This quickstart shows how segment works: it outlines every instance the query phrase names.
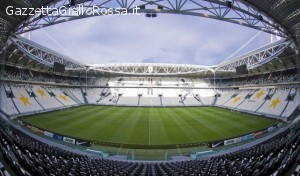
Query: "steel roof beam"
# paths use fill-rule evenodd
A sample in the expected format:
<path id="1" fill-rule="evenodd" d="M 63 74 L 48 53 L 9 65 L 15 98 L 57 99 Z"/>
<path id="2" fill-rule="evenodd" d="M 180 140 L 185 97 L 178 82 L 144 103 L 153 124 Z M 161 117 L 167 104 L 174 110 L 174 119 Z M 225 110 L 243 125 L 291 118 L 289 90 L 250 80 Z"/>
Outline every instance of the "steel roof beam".
<path id="1" fill-rule="evenodd" d="M 96 70 L 101 72 L 114 73 L 120 74 L 137 75 L 181 75 L 194 73 L 198 73 L 208 71 L 213 71 L 213 67 L 199 66 L 195 65 L 173 64 L 161 64 L 149 63 L 145 63 L 143 64 L 106 64 L 90 66 L 89 69 L 92 70 Z"/>
<path id="2" fill-rule="evenodd" d="M 45 27 L 74 20 L 96 16 L 104 16 L 103 11 L 109 9 L 113 9 L 116 14 L 115 8 L 121 8 L 119 7 L 127 9 L 128 13 L 133 13 L 134 5 L 145 8 L 137 10 L 138 13 L 165 13 L 186 15 L 216 19 L 241 25 L 259 30 L 279 36 L 284 37 L 288 37 L 288 32 L 273 20 L 257 10 L 247 5 L 244 1 L 240 0 L 224 1 L 226 0 L 204 0 L 200 1 L 192 0 L 181 0 L 179 1 L 161 0 L 87 0 L 79 0 L 76 6 L 83 12 L 79 15 L 75 14 L 66 14 L 62 11 L 51 10 L 46 14 L 42 14 L 40 13 L 32 16 L 18 25 L 14 32 L 16 34 L 24 33 Z M 69 1 L 61 1 L 56 1 L 48 7 L 52 9 L 58 9 L 65 6 L 66 11 L 73 11 L 74 6 L 70 6 Z M 97 7 L 96 11 L 97 13 L 91 14 L 92 8 Z"/>
<path id="3" fill-rule="evenodd" d="M 222 63 L 217 66 L 216 71 L 230 71 L 232 72 L 236 70 L 235 68 L 238 66 L 246 64 L 248 69 L 253 69 L 262 65 L 274 59 L 282 53 L 292 42 L 293 41 L 287 41 L 283 39 L 277 42 L 270 44 L 266 46 L 243 55 L 231 60 Z"/>
<path id="4" fill-rule="evenodd" d="M 31 41 L 25 39 L 21 37 L 10 37 L 9 40 L 15 45 L 17 49 L 23 53 L 28 57 L 33 60 L 42 64 L 48 67 L 53 67 L 54 62 L 57 62 L 65 65 L 67 71 L 68 70 L 72 70 L 85 69 L 86 67 L 85 65 L 68 57 L 53 51 L 45 47 L 39 45 Z"/>

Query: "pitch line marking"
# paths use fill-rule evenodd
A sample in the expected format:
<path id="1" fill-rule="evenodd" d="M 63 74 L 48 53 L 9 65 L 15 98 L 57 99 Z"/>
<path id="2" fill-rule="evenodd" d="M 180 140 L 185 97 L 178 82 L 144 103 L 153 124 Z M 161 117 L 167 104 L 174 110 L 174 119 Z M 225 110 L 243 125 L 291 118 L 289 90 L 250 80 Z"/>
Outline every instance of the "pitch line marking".
<path id="1" fill-rule="evenodd" d="M 148 116 L 148 124 L 149 128 L 147 129 L 149 129 L 148 134 L 149 141 L 148 142 L 150 146 L 150 116 Z"/>

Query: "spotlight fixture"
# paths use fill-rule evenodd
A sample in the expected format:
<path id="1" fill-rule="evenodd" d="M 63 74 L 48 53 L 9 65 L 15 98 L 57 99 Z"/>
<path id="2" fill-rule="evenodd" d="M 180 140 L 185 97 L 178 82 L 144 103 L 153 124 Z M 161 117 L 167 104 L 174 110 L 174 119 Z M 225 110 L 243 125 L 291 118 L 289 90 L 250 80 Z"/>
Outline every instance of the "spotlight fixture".
<path id="1" fill-rule="evenodd" d="M 157 13 L 146 13 L 145 16 L 149 18 L 153 18 L 157 17 Z"/>
<path id="2" fill-rule="evenodd" d="M 227 1 L 227 3 L 226 1 L 227 7 L 231 8 L 232 6 L 232 2 L 231 1 Z"/>

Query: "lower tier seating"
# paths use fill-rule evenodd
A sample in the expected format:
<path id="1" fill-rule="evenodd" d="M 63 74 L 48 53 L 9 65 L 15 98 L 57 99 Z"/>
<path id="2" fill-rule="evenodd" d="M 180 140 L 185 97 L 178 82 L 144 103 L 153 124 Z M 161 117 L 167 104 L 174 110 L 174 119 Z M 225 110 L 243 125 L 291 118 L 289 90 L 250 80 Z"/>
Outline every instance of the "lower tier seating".
<path id="1" fill-rule="evenodd" d="M 259 144 L 248 149 L 244 149 L 223 155 L 205 159 L 197 159 L 188 161 L 166 162 L 153 162 L 149 163 L 125 161 L 116 161 L 105 159 L 93 159 L 83 155 L 78 154 L 45 144 L 17 131 L 8 133 L 0 129 L 0 150 L 5 160 L 15 173 L 22 176 L 33 175 L 52 175 L 64 175 L 68 176 L 83 175 L 117 175 L 121 176 L 130 175 L 145 175 L 149 176 L 154 175 L 184 175 L 188 176 L 193 175 L 210 175 L 214 176 L 219 175 L 238 175 L 253 176 L 268 175 L 272 174 L 277 175 L 284 175 L 297 161 L 299 164 L 300 144 L 300 131 L 298 126 L 298 129 L 291 130 L 292 132 L 280 135 L 263 143 Z"/>

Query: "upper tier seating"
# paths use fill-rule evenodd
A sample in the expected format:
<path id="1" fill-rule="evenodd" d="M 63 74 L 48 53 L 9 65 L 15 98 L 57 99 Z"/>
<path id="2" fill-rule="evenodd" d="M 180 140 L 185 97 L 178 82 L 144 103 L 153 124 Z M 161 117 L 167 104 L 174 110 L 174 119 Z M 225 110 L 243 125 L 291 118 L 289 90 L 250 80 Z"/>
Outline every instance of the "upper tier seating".
<path id="1" fill-rule="evenodd" d="M 240 77 L 236 78 L 232 78 L 218 79 L 216 81 L 216 86 L 220 87 L 225 86 L 231 86 L 250 85 L 270 84 L 279 83 L 286 83 L 300 81 L 300 73 L 297 72 L 297 69 L 290 69 L 288 70 L 278 71 L 270 73 L 266 73 L 261 75 L 247 76 Z"/>
<path id="2" fill-rule="evenodd" d="M 74 85 L 106 86 L 124 86 L 131 87 L 144 86 L 149 87 L 158 86 L 167 87 L 165 86 L 180 87 L 191 87 L 212 88 L 214 85 L 214 80 L 211 78 L 202 79 L 194 78 L 165 77 L 121 77 L 107 78 L 103 77 L 97 78 L 90 77 L 86 79 L 85 77 L 70 77 L 58 75 L 57 74 L 40 72 L 9 66 L 4 66 L 0 71 L 0 77 L 11 80 L 21 80 L 30 81 L 47 82 Z M 300 75 L 297 71 L 297 69 L 287 69 L 289 70 L 278 71 L 270 73 L 266 73 L 259 75 L 249 76 L 244 76 L 236 78 L 216 78 L 216 87 L 232 86 L 249 85 L 269 84 L 280 83 L 295 82 L 300 80 Z"/>

